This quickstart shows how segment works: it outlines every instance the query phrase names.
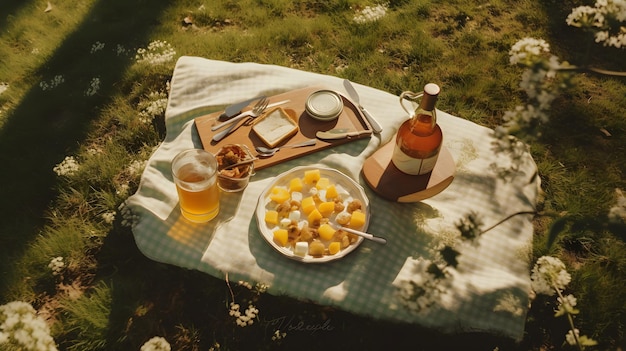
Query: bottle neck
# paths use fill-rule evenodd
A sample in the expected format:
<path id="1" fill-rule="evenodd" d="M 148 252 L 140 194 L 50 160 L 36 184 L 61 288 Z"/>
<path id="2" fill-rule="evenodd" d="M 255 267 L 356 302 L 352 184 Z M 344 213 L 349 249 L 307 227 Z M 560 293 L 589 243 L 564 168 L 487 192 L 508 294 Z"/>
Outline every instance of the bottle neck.
<path id="1" fill-rule="evenodd" d="M 436 110 L 429 111 L 418 108 L 415 113 L 411 121 L 411 129 L 418 134 L 431 134 L 434 130 L 436 126 Z"/>
<path id="2" fill-rule="evenodd" d="M 437 122 L 435 105 L 437 100 L 437 95 L 432 95 L 425 92 L 422 98 L 418 107 L 415 111 L 414 115 L 412 119 L 412 129 L 421 131 L 422 133 L 434 130 Z"/>

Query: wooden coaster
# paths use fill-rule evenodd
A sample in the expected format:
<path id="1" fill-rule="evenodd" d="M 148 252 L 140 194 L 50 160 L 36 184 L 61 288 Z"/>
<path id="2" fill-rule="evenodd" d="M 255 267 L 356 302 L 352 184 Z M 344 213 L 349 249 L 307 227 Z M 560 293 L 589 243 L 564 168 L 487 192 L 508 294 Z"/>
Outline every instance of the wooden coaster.
<path id="1" fill-rule="evenodd" d="M 395 136 L 391 141 L 378 150 L 365 161 L 362 172 L 366 182 L 378 195 L 389 200 L 402 203 L 417 202 L 433 196 L 439 193 L 449 186 L 454 177 L 455 169 L 455 162 L 446 146 L 442 146 L 437 162 L 432 172 L 424 175 L 409 175 L 400 171 L 391 161 L 391 159 L 395 144 Z"/>

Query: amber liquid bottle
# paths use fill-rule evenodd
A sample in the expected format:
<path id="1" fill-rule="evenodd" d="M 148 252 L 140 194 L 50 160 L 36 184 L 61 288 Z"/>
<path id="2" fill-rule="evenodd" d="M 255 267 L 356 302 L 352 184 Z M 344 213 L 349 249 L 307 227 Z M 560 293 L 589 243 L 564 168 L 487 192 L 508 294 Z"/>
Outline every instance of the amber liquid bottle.
<path id="1" fill-rule="evenodd" d="M 421 175 L 432 172 L 436 163 L 443 140 L 443 135 L 441 129 L 437 123 L 435 106 L 440 90 L 439 86 L 433 83 L 429 83 L 424 87 L 424 91 L 419 106 L 416 110 L 412 118 L 404 122 L 400 127 L 397 133 L 396 143 L 392 157 L 392 161 L 399 170 L 407 174 L 414 175 Z"/>

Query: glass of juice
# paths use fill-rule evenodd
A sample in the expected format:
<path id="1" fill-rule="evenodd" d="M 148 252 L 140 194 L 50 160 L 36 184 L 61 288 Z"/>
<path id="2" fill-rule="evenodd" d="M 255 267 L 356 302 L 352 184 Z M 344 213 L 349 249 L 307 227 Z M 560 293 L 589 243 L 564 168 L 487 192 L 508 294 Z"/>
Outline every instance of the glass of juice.
<path id="1" fill-rule="evenodd" d="M 217 182 L 217 174 L 218 166 L 215 156 L 211 153 L 201 149 L 190 149 L 181 152 L 172 160 L 172 173 L 179 197 L 180 207 L 182 215 L 189 220 L 196 223 L 202 223 L 207 222 L 216 217 L 219 212 L 219 198 L 220 194 Z"/>

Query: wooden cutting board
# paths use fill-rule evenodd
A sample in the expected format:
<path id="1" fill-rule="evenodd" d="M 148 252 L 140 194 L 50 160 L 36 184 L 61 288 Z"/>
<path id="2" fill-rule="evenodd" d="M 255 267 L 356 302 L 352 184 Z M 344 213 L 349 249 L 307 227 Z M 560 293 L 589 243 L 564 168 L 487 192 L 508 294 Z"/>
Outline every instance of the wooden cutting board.
<path id="1" fill-rule="evenodd" d="M 391 161 L 391 157 L 397 140 L 394 138 L 378 150 L 365 161 L 362 171 L 366 183 L 379 195 L 389 200 L 403 203 L 418 202 L 435 195 L 447 188 L 453 180 L 456 166 L 453 158 L 448 149 L 442 146 L 437 162 L 432 172 L 422 175 L 409 175 L 400 171 Z"/>
<path id="2" fill-rule="evenodd" d="M 259 170 L 283 162 L 351 141 L 370 136 L 371 128 L 358 108 L 347 98 L 342 94 L 338 92 L 341 96 L 344 103 L 343 111 L 336 120 L 328 122 L 318 121 L 309 116 L 305 110 L 305 104 L 309 95 L 316 91 L 329 88 L 322 86 L 313 86 L 287 92 L 269 97 L 270 103 L 286 100 L 290 101 L 280 106 L 288 112 L 298 123 L 299 131 L 292 137 L 280 145 L 296 143 L 309 139 L 315 139 L 317 131 L 326 131 L 338 128 L 345 128 L 351 131 L 359 131 L 370 132 L 355 137 L 332 140 L 325 140 L 317 139 L 316 145 L 297 148 L 283 148 L 273 156 L 268 158 L 260 158 L 254 162 L 255 169 Z M 218 118 L 222 111 L 195 118 L 195 124 L 204 149 L 215 154 L 226 144 L 238 144 L 245 145 L 256 155 L 255 146 L 266 146 L 252 130 L 250 125 L 246 125 L 239 121 L 239 126 L 229 135 L 217 143 L 212 140 L 213 136 L 222 130 L 212 131 L 211 127 L 219 122 Z M 250 110 L 253 106 L 249 106 L 244 110 Z"/>

